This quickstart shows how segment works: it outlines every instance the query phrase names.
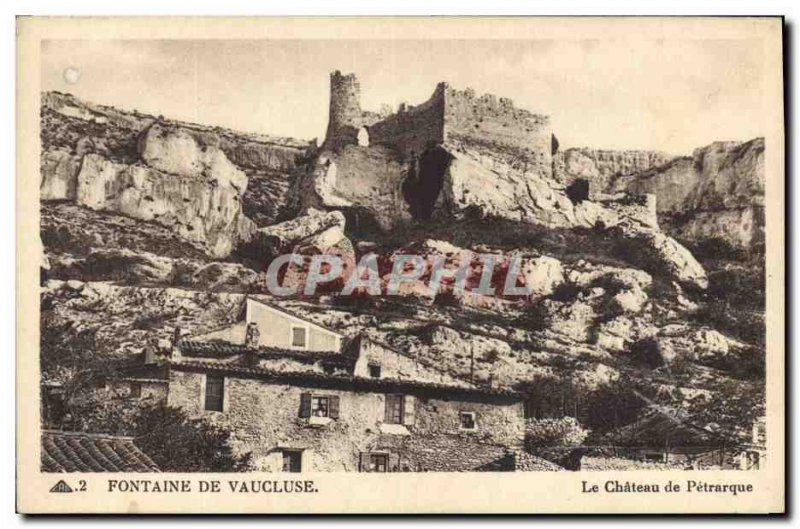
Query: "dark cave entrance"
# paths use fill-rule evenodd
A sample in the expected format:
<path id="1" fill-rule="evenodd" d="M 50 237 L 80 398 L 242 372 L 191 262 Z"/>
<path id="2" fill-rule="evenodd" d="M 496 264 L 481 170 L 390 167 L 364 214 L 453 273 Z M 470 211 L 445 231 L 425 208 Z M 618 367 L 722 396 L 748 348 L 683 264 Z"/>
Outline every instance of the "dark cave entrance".
<path id="1" fill-rule="evenodd" d="M 566 189 L 567 196 L 575 206 L 583 201 L 589 199 L 589 194 L 590 188 L 588 180 L 581 178 L 576 178 Z"/>
<path id="2" fill-rule="evenodd" d="M 425 220 L 430 220 L 433 214 L 435 203 L 443 187 L 444 175 L 449 166 L 452 156 L 444 149 L 439 146 L 428 150 L 419 157 L 416 163 L 412 163 L 407 177 L 402 184 L 402 191 L 404 199 L 409 206 L 409 211 L 414 219 Z"/>

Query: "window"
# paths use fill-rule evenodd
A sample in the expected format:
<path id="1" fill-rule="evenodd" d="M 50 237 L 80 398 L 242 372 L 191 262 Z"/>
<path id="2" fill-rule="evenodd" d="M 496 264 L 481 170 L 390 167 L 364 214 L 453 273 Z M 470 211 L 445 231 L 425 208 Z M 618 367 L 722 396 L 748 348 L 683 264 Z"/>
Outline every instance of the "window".
<path id="1" fill-rule="evenodd" d="M 381 366 L 377 364 L 371 364 L 367 367 L 369 367 L 369 374 L 371 378 L 380 378 L 381 376 Z"/>
<path id="2" fill-rule="evenodd" d="M 283 472 L 301 472 L 302 462 L 302 452 L 299 450 L 285 450 L 282 452 L 283 458 L 283 464 L 282 468 Z"/>
<path id="3" fill-rule="evenodd" d="M 132 382 L 131 384 L 130 382 L 129 396 L 132 398 L 140 398 L 142 393 L 142 387 L 140 383 L 136 382 Z"/>
<path id="4" fill-rule="evenodd" d="M 370 454 L 369 461 L 369 472 L 388 472 L 388 454 Z"/>
<path id="5" fill-rule="evenodd" d="M 462 411 L 459 414 L 460 424 L 461 430 L 477 430 L 476 416 L 475 412 Z"/>
<path id="6" fill-rule="evenodd" d="M 205 401 L 205 410 L 214 411 L 223 411 L 224 381 L 224 377 L 211 375 L 206 376 Z"/>
<path id="7" fill-rule="evenodd" d="M 389 424 L 403 424 L 404 406 L 404 400 L 403 395 L 386 395 L 386 405 L 385 422 Z"/>
<path id="8" fill-rule="evenodd" d="M 336 395 L 313 395 L 310 393 L 303 393 L 301 396 L 299 416 L 303 418 L 318 417 L 327 417 L 331 419 L 339 419 L 340 396 Z"/>
<path id="9" fill-rule="evenodd" d="M 311 400 L 311 415 L 317 417 L 329 417 L 329 401 L 328 397 L 313 396 Z"/>
<path id="10" fill-rule="evenodd" d="M 305 327 L 297 326 L 291 326 L 291 346 L 305 349 L 307 346 L 307 330 Z"/>

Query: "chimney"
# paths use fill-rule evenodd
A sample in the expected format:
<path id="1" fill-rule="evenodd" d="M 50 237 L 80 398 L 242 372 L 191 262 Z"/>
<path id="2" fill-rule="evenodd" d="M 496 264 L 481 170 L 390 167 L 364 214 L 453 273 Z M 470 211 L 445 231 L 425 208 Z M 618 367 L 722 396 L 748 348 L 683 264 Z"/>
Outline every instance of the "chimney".
<path id="1" fill-rule="evenodd" d="M 259 346 L 260 333 L 256 322 L 249 322 L 247 326 L 244 344 L 246 348 L 251 349 L 255 349 Z"/>
<path id="2" fill-rule="evenodd" d="M 172 347 L 176 347 L 181 340 L 183 335 L 183 333 L 181 327 L 176 325 L 173 332 Z"/>
<path id="3" fill-rule="evenodd" d="M 144 348 L 144 365 L 150 365 L 156 363 L 156 345 L 153 339 L 149 339 Z"/>

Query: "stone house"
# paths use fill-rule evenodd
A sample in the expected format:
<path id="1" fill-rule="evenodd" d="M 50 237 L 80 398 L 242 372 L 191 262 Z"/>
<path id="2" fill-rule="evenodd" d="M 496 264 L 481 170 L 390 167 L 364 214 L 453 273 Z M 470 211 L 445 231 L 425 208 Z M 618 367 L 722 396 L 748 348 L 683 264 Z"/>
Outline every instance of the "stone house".
<path id="1" fill-rule="evenodd" d="M 453 377 L 430 364 L 365 336 L 349 338 L 299 317 L 251 298 L 245 301 L 241 321 L 223 329 L 176 342 L 166 366 L 167 403 L 232 430 L 231 442 L 238 453 L 252 453 L 254 468 L 266 471 L 361 471 L 365 472 L 426 471 L 514 470 L 522 445 L 524 428 L 523 395 L 508 390 L 479 387 Z"/>

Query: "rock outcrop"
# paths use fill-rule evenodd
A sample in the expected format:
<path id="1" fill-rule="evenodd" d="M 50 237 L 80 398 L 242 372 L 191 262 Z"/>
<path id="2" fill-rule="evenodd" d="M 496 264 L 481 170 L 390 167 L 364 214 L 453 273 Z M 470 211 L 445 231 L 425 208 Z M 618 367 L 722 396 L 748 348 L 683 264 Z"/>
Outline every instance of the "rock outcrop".
<path id="1" fill-rule="evenodd" d="M 291 139 L 233 132 L 219 127 L 206 127 L 85 102 L 67 94 L 50 92 L 42 94 L 41 200 L 69 200 L 104 211 L 121 213 L 137 219 L 150 220 L 172 228 L 188 241 L 201 243 L 213 257 L 225 257 L 239 242 L 248 240 L 255 227 L 245 214 L 250 211 L 260 224 L 272 224 L 284 213 L 291 174 L 306 158 L 313 144 Z M 104 185 L 108 181 L 109 193 L 86 187 Z M 79 190 L 79 174 L 84 187 Z"/>
<path id="2" fill-rule="evenodd" d="M 249 240 L 255 228 L 254 224 L 244 216 L 241 210 L 241 195 L 244 189 L 238 189 L 230 173 L 226 172 L 217 173 L 212 169 L 202 175 L 185 176 L 165 173 L 147 166 L 118 164 L 95 154 L 87 154 L 83 159 L 80 172 L 77 176 L 76 203 L 97 210 L 114 212 L 143 220 L 152 221 L 173 228 L 185 239 L 202 243 L 211 256 L 224 257 L 242 240 Z"/>
<path id="3" fill-rule="evenodd" d="M 76 189 L 77 185 L 76 176 L 80 169 L 81 157 L 73 154 L 68 150 L 62 148 L 43 151 L 41 157 L 41 174 L 40 195 L 42 200 L 74 200 L 76 196 Z"/>
<path id="4" fill-rule="evenodd" d="M 275 256 L 311 246 L 322 252 L 338 244 L 345 238 L 345 216 L 339 211 L 332 211 L 326 212 L 311 208 L 304 214 L 294 219 L 256 230 L 253 243 L 259 247 L 263 255 L 271 255 Z"/>
<path id="5" fill-rule="evenodd" d="M 621 176 L 640 174 L 650 169 L 664 164 L 675 157 L 662 152 L 654 151 L 628 150 L 623 151 L 601 150 L 586 148 L 570 148 L 555 154 L 553 158 L 553 176 L 555 180 L 567 186 L 579 179 L 586 180 L 589 184 L 589 196 L 595 198 L 608 193 L 614 180 Z"/>
<path id="6" fill-rule="evenodd" d="M 617 179 L 613 185 L 615 190 L 654 193 L 658 196 L 658 210 L 661 221 L 668 230 L 681 238 L 692 240 L 719 238 L 739 247 L 747 247 L 764 242 L 764 141 L 762 137 L 746 142 L 717 142 L 705 147 L 696 149 L 691 157 L 677 159 L 670 163 L 639 174 Z"/>

